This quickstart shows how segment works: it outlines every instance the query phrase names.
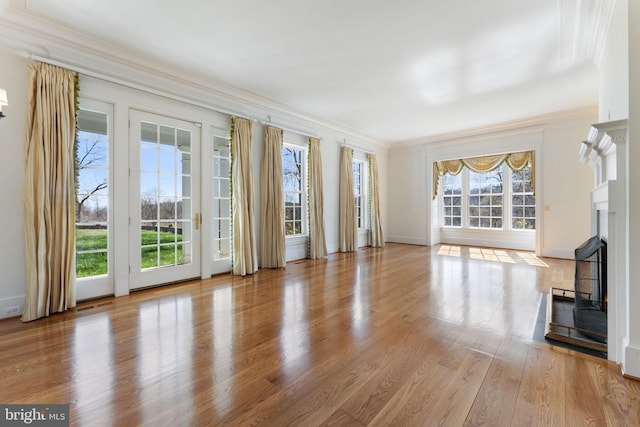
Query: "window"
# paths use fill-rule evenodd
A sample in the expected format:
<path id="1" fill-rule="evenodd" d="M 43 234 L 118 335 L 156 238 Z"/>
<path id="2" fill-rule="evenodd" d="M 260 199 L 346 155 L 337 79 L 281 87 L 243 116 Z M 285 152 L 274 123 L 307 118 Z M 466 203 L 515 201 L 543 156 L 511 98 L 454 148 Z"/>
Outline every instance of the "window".
<path id="1" fill-rule="evenodd" d="M 444 211 L 443 220 L 445 226 L 458 227 L 462 227 L 462 174 L 455 175 L 455 176 L 448 174 L 442 178 L 443 186 L 443 201 Z"/>
<path id="2" fill-rule="evenodd" d="M 512 229 L 535 229 L 535 197 L 533 194 L 531 183 L 531 171 L 529 165 L 520 171 L 514 171 L 512 175 Z"/>
<path id="3" fill-rule="evenodd" d="M 503 181 L 503 167 L 496 170 L 484 173 L 479 173 L 469 170 L 469 228 L 483 228 L 502 229 Z"/>
<path id="4" fill-rule="evenodd" d="M 305 175 L 306 153 L 304 148 L 297 146 L 285 144 L 283 147 L 283 188 L 285 207 L 285 232 L 286 236 L 293 236 L 306 234 L 306 179 Z"/>
<path id="5" fill-rule="evenodd" d="M 363 192 L 365 188 L 363 184 L 364 180 L 364 164 L 360 161 L 353 161 L 354 194 L 355 198 L 356 222 L 358 228 L 366 228 L 366 206 Z"/>
<path id="6" fill-rule="evenodd" d="M 213 141 L 214 146 L 213 157 L 213 235 L 213 256 L 214 260 L 226 259 L 230 258 L 231 247 L 230 220 L 231 211 L 230 206 L 230 144 L 228 138 L 214 136 Z"/>
<path id="7" fill-rule="evenodd" d="M 82 109 L 78 113 L 78 140 L 75 154 L 76 158 L 77 184 L 76 217 L 76 277 L 81 278 L 108 274 L 109 220 L 109 170 L 108 147 L 109 142 L 108 127 L 108 114 Z"/>
<path id="8" fill-rule="evenodd" d="M 465 167 L 457 176 L 447 174 L 440 178 L 441 193 L 438 203 L 442 202 L 441 215 L 443 227 L 452 228 L 462 228 L 492 230 L 535 230 L 535 199 L 531 183 L 531 171 L 529 166 L 518 172 L 505 165 L 486 173 L 477 173 Z"/>

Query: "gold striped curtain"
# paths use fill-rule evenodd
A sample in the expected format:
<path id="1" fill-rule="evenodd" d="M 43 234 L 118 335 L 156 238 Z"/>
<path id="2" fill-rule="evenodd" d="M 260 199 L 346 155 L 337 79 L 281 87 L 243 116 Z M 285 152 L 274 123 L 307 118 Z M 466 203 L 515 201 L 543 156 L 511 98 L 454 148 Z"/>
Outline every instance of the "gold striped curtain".
<path id="1" fill-rule="evenodd" d="M 369 154 L 368 159 L 369 157 L 370 176 L 369 180 L 370 188 L 371 223 L 370 230 L 370 241 L 372 247 L 384 247 L 384 240 L 381 222 L 380 207 L 379 184 L 378 169 L 376 156 L 373 154 Z"/>
<path id="2" fill-rule="evenodd" d="M 343 146 L 341 150 L 340 177 L 339 202 L 339 248 L 340 252 L 351 252 L 356 251 L 358 247 L 357 240 L 357 231 L 355 207 L 355 199 L 353 169 L 353 149 Z"/>
<path id="3" fill-rule="evenodd" d="M 29 66 L 30 88 L 27 143 L 25 149 L 25 172 L 24 205 L 26 274 L 26 298 L 22 321 L 31 321 L 76 306 L 75 280 L 75 164 L 74 147 L 76 123 L 75 117 L 77 74 L 68 70 L 42 63 L 36 63 Z"/>
<path id="4" fill-rule="evenodd" d="M 282 155 L 283 133 L 282 129 L 266 125 L 264 131 L 264 148 L 261 169 L 260 193 L 261 197 L 261 223 L 260 262 L 262 268 L 275 268 L 284 267 L 286 263 L 285 230 L 283 183 L 283 162 Z"/>
<path id="5" fill-rule="evenodd" d="M 460 173 L 465 166 L 470 169 L 479 173 L 490 172 L 505 163 L 514 171 L 519 171 L 530 165 L 531 172 L 531 186 L 535 194 L 535 151 L 529 151 L 506 154 L 486 156 L 472 158 L 438 161 L 433 163 L 433 199 L 437 197 L 439 177 L 447 174 L 456 175 Z"/>
<path id="6" fill-rule="evenodd" d="M 257 253 L 255 238 L 254 213 L 254 198 L 252 164 L 251 165 L 252 147 L 253 123 L 247 119 L 232 117 L 231 139 L 232 219 L 233 244 L 232 255 L 232 274 L 243 276 L 254 273 L 258 270 Z"/>
<path id="7" fill-rule="evenodd" d="M 322 161 L 320 147 L 320 140 L 317 138 L 309 138 L 309 156 L 308 160 L 309 178 L 308 190 L 309 204 L 309 259 L 315 259 L 327 257 L 323 210 L 324 205 L 323 188 Z"/>

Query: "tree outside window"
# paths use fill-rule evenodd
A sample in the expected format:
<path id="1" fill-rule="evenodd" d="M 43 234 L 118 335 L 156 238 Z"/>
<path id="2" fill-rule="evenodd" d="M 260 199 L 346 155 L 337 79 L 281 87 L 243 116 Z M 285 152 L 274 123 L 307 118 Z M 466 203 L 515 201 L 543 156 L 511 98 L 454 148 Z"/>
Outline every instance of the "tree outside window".
<path id="1" fill-rule="evenodd" d="M 305 224 L 306 188 L 304 168 L 305 162 L 305 150 L 300 147 L 285 144 L 283 147 L 283 188 L 285 207 L 285 234 L 288 236 L 301 235 L 306 233 Z"/>

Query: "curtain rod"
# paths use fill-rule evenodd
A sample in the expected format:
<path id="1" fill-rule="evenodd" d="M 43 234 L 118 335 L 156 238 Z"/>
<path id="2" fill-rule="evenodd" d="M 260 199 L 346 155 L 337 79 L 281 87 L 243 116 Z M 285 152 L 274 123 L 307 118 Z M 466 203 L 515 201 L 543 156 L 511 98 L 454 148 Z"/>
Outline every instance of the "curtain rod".
<path id="1" fill-rule="evenodd" d="M 25 59 L 33 60 L 64 68 L 92 77 L 108 82 L 143 91 L 149 93 L 185 103 L 217 112 L 229 115 L 229 116 L 243 118 L 249 120 L 256 121 L 256 120 L 235 112 L 177 95 L 131 82 L 102 73 L 83 68 L 78 66 L 47 58 L 25 51 L 17 51 L 16 53 L 21 57 Z"/>
<path id="2" fill-rule="evenodd" d="M 295 133 L 304 136 L 316 138 L 321 140 L 322 138 L 319 137 L 314 134 L 311 134 L 307 132 L 296 129 L 286 127 L 275 124 L 271 122 L 270 117 L 268 121 L 260 121 L 261 124 L 267 126 L 271 126 L 282 129 L 284 131 Z"/>

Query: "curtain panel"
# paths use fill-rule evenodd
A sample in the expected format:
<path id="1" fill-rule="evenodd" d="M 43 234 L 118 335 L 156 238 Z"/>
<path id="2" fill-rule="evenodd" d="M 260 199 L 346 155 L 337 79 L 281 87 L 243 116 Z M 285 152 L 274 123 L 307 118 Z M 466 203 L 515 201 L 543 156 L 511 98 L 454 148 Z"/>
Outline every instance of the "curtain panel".
<path id="1" fill-rule="evenodd" d="M 371 220 L 370 221 L 370 243 L 372 247 L 384 247 L 384 237 L 381 222 L 380 207 L 379 184 L 378 168 L 376 156 L 373 154 L 369 154 L 368 157 L 369 161 L 370 177 L 369 181 L 370 205 Z"/>
<path id="2" fill-rule="evenodd" d="M 308 258 L 313 259 L 325 258 L 327 254 L 323 209 L 324 204 L 323 189 L 322 160 L 320 149 L 320 140 L 317 138 L 309 138 L 309 149 L 308 166 L 309 176 L 308 180 L 309 232 L 309 239 Z"/>
<path id="3" fill-rule="evenodd" d="M 22 321 L 31 321 L 76 306 L 75 281 L 75 160 L 76 105 L 77 74 L 68 70 L 42 63 L 36 63 L 29 66 L 30 87 L 27 138 L 25 152 L 24 219 L 25 228 L 26 298 Z"/>
<path id="4" fill-rule="evenodd" d="M 282 129 L 266 125 L 264 131 L 264 147 L 261 168 L 260 198 L 261 202 L 261 220 L 260 263 L 261 267 L 270 268 L 284 267 L 286 263 L 285 230 L 283 187 L 283 162 L 282 155 L 283 133 Z"/>
<path id="5" fill-rule="evenodd" d="M 529 151 L 472 158 L 438 161 L 433 163 L 433 198 L 435 199 L 437 195 L 439 181 L 439 177 L 447 174 L 454 175 L 458 175 L 462 170 L 464 166 L 478 173 L 490 172 L 505 163 L 514 171 L 519 171 L 530 165 L 531 172 L 531 186 L 535 194 L 535 151 Z"/>
<path id="6" fill-rule="evenodd" d="M 233 240 L 232 257 L 232 274 L 242 276 L 255 273 L 258 269 L 254 219 L 254 200 L 253 177 L 251 160 L 252 152 L 253 123 L 247 119 L 233 117 L 231 125 L 231 149 L 232 229 Z"/>
<path id="7" fill-rule="evenodd" d="M 356 251 L 358 247 L 357 240 L 357 232 L 355 206 L 355 199 L 353 169 L 353 149 L 343 146 L 341 150 L 340 177 L 339 202 L 339 252 L 351 252 Z"/>

